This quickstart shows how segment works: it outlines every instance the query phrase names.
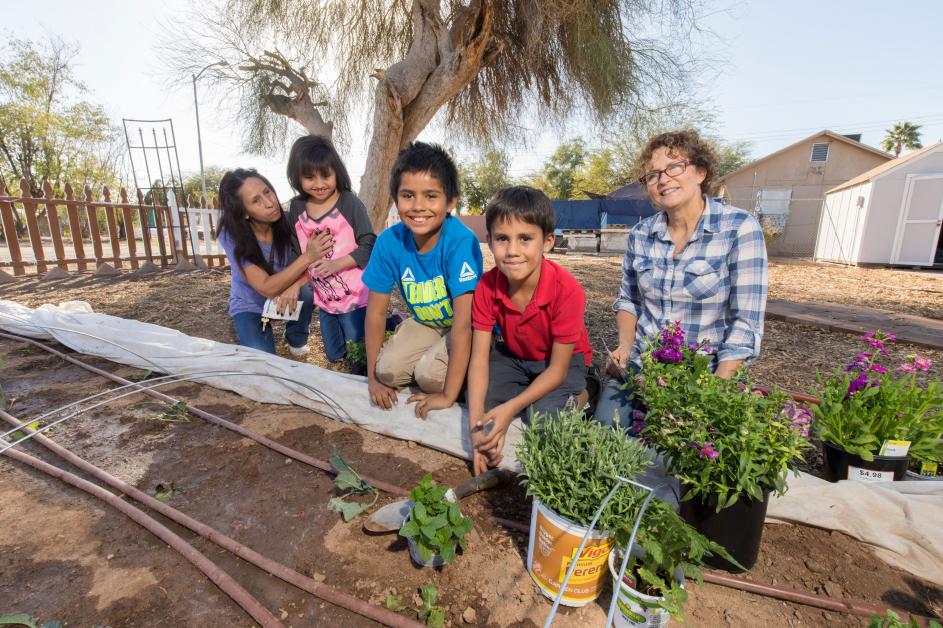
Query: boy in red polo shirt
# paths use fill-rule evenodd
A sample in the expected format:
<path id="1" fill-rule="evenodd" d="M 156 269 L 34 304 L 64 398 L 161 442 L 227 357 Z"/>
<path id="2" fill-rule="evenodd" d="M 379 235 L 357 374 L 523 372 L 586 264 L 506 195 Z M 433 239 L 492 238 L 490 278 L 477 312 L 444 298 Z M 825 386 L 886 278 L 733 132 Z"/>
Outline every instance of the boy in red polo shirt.
<path id="1" fill-rule="evenodd" d="M 583 289 L 570 272 L 543 256 L 553 247 L 555 218 L 552 204 L 545 194 L 531 187 L 519 186 L 502 190 L 493 197 L 486 209 L 488 242 L 495 259 L 495 267 L 482 276 L 475 291 L 472 304 L 473 341 L 468 377 L 467 396 L 475 475 L 500 462 L 506 433 L 512 419 L 527 410 L 527 417 L 534 412 L 557 413 L 570 403 L 580 404 L 585 398 L 586 373 L 591 360 L 591 349 L 584 321 L 586 301 Z"/>

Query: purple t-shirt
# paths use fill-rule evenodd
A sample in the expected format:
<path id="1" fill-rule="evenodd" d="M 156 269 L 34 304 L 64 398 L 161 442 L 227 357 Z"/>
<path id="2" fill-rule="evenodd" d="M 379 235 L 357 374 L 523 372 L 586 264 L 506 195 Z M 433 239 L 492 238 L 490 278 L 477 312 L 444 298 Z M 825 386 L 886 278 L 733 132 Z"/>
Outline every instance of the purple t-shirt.
<path id="1" fill-rule="evenodd" d="M 261 314 L 266 298 L 252 287 L 247 281 L 240 269 L 252 264 L 248 262 L 242 265 L 237 264 L 234 252 L 235 244 L 228 234 L 224 231 L 217 236 L 217 241 L 226 253 L 231 269 L 231 288 L 228 312 L 230 316 L 247 312 Z M 259 243 L 264 259 L 269 259 L 271 245 L 260 241 Z M 279 257 L 275 256 L 273 263 L 274 269 L 276 273 L 283 269 L 284 265 Z"/>

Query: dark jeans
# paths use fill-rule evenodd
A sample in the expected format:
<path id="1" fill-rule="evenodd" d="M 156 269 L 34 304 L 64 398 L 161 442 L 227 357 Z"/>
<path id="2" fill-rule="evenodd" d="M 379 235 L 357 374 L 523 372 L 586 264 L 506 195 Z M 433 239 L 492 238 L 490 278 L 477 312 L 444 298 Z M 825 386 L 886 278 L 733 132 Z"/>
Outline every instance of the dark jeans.
<path id="1" fill-rule="evenodd" d="M 262 330 L 261 313 L 244 312 L 232 316 L 234 322 L 239 344 L 248 347 L 275 354 L 275 339 L 272 321 Z M 298 321 L 286 321 L 284 339 L 293 347 L 301 347 L 307 344 L 310 322 L 313 312 L 313 293 L 309 284 L 301 288 L 299 298 L 303 303 Z"/>
<path id="2" fill-rule="evenodd" d="M 628 438 L 635 438 L 636 432 L 633 428 L 633 411 L 645 411 L 640 401 L 630 398 L 633 384 L 633 379 L 638 370 L 637 366 L 630 364 L 629 369 L 630 380 L 627 385 L 616 378 L 609 377 L 602 388 L 594 417 L 599 422 L 605 425 L 613 426 L 617 418 L 620 426 L 628 430 Z M 677 509 L 679 502 L 680 492 L 678 479 L 667 475 L 663 457 L 653 449 L 649 449 L 654 463 L 635 479 L 639 483 L 654 489 L 656 496 Z"/>
<path id="3" fill-rule="evenodd" d="M 531 361 L 521 359 L 510 352 L 504 343 L 496 343 L 492 348 L 489 359 L 489 381 L 485 404 L 486 411 L 519 395 L 549 366 L 549 360 Z M 527 421 L 532 413 L 539 412 L 554 415 L 564 409 L 569 399 L 579 394 L 586 386 L 587 368 L 583 354 L 574 354 L 571 359 L 566 379 L 558 388 L 529 406 L 523 419 Z"/>
<path id="4" fill-rule="evenodd" d="M 327 359 L 332 362 L 344 358 L 346 354 L 346 341 L 361 342 L 364 338 L 364 330 L 366 307 L 362 307 L 350 312 L 339 314 L 331 314 L 319 308 L 319 318 L 322 338 Z"/>

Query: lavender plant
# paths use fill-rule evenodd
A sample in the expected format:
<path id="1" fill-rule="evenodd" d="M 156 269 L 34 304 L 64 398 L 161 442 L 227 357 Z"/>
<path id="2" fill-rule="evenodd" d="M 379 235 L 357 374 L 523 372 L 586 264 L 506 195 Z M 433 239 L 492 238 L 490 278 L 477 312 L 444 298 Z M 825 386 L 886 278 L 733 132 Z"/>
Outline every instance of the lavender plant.
<path id="1" fill-rule="evenodd" d="M 725 379 L 715 376 L 711 370 L 712 350 L 707 342 L 685 344 L 685 333 L 677 322 L 669 325 L 651 342 L 642 356 L 643 367 L 632 386 L 633 395 L 642 401 L 648 411 L 634 415 L 634 427 L 642 440 L 664 455 L 668 472 L 676 477 L 687 488 L 683 499 L 699 498 L 708 503 L 716 503 L 717 511 L 729 507 L 744 496 L 763 501 L 766 492 L 785 493 L 787 476 L 811 445 L 808 439 L 811 420 L 808 410 L 793 403 L 785 393 L 775 390 L 768 394 L 753 391 L 745 372 L 741 370 L 736 378 Z"/>
<path id="2" fill-rule="evenodd" d="M 881 331 L 866 333 L 861 338 L 866 348 L 842 369 L 827 377 L 819 373 L 817 393 L 822 403 L 813 409 L 816 435 L 822 439 L 870 462 L 886 440 L 910 440 L 910 457 L 918 461 L 943 462 L 943 385 L 937 380 L 930 380 L 924 388 L 917 382 L 917 373 L 930 371 L 933 362 L 926 357 L 911 355 L 893 371 L 881 363 L 890 355 L 886 347 L 896 340 L 895 336 Z"/>

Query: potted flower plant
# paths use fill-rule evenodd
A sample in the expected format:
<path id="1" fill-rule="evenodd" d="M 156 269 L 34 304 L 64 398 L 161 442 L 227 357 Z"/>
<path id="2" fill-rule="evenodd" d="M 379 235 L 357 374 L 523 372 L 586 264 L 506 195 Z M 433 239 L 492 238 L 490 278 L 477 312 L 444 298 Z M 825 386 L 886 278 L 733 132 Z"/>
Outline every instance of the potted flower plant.
<path id="1" fill-rule="evenodd" d="M 678 478 L 681 485 L 681 515 L 708 538 L 725 547 L 736 560 L 737 566 L 715 555 L 707 564 L 732 571 L 752 568 L 757 557 L 770 493 L 784 494 L 787 476 L 811 445 L 808 440 L 811 418 L 807 410 L 791 403 L 787 395 L 779 391 L 764 393 L 753 390 L 743 370 L 733 379 L 715 377 L 711 369 L 713 358 L 708 342 L 685 344 L 685 334 L 677 322 L 665 328 L 642 355 L 643 366 L 632 392 L 646 407 L 644 419 L 636 427 L 642 440 L 664 456 L 667 472 Z"/>
<path id="2" fill-rule="evenodd" d="M 822 402 L 814 409 L 816 434 L 823 442 L 826 478 L 833 482 L 846 479 L 873 481 L 901 480 L 905 478 L 909 458 L 926 467 L 943 459 L 943 385 L 934 379 L 921 387 L 916 373 L 929 371 L 932 365 L 928 358 L 911 354 L 895 371 L 881 364 L 888 355 L 887 346 L 897 338 L 878 330 L 861 336 L 866 348 L 851 363 L 828 377 L 819 374 L 817 393 Z"/>
<path id="3" fill-rule="evenodd" d="M 431 474 L 427 474 L 410 493 L 411 508 L 401 527 L 399 534 L 407 539 L 411 556 L 416 565 L 437 567 L 451 562 L 454 558 L 457 546 L 465 549 L 465 536 L 473 526 L 472 520 L 462 515 L 456 502 L 447 497 L 448 487 L 443 485 L 437 485 L 433 482 Z"/>
<path id="4" fill-rule="evenodd" d="M 631 478 L 638 475 L 651 461 L 644 447 L 618 427 L 612 429 L 585 418 L 581 411 L 569 410 L 554 418 L 536 415 L 525 430 L 516 455 L 523 469 L 522 482 L 534 500 L 528 554 L 528 571 L 546 597 L 555 598 L 565 573 L 596 511 L 616 482 L 616 476 Z M 726 554 L 722 548 L 710 542 L 687 525 L 670 506 L 656 499 L 652 501 L 641 523 L 627 577 L 620 589 L 620 611 L 625 618 L 632 617 L 632 599 L 644 601 L 653 616 L 661 609 L 679 615 L 686 596 L 683 587 L 684 576 L 700 578 L 698 568 L 704 556 L 712 552 Z M 606 565 L 613 542 L 626 546 L 645 494 L 629 484 L 616 492 L 597 522 L 597 530 L 578 559 L 577 565 L 561 603 L 578 607 L 595 599 L 601 591 L 606 578 Z"/>

